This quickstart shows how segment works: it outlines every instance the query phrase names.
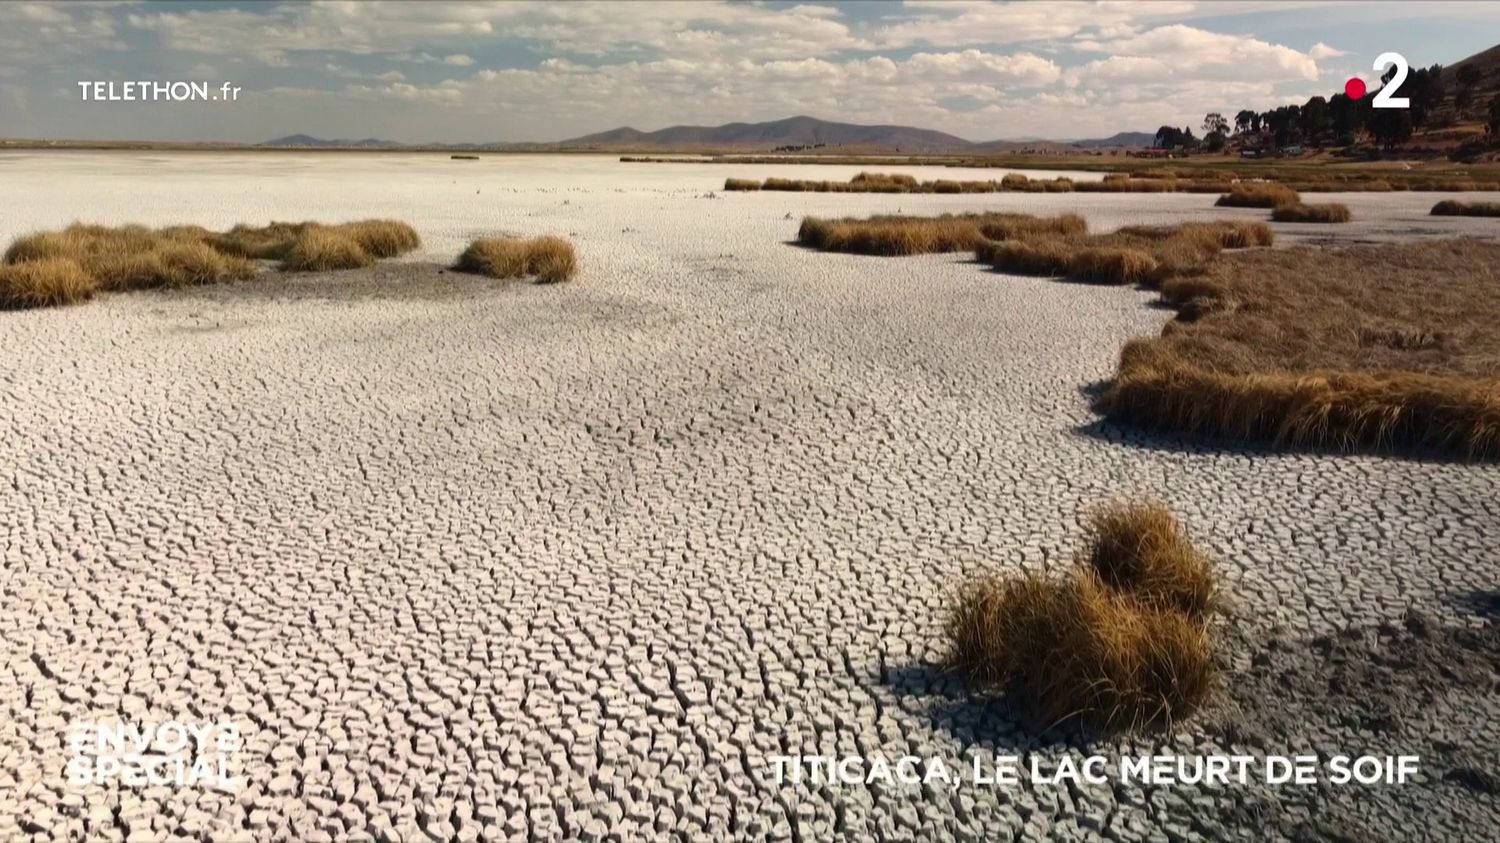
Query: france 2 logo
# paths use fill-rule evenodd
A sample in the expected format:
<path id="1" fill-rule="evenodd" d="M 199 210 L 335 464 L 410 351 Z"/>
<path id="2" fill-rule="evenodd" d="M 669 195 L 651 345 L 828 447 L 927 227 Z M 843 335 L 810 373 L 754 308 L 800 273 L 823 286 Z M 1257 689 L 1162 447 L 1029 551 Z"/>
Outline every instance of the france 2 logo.
<path id="1" fill-rule="evenodd" d="M 1409 98 L 1394 96 L 1408 76 L 1409 65 L 1404 56 L 1395 52 L 1386 52 L 1379 55 L 1374 62 L 1373 69 L 1378 74 L 1383 74 L 1387 67 L 1394 66 L 1394 74 L 1388 83 L 1384 84 L 1376 94 L 1370 105 L 1376 108 L 1404 109 L 1409 107 Z M 1345 94 L 1355 101 L 1363 98 L 1367 91 L 1366 83 L 1358 76 L 1348 79 L 1345 86 Z"/>

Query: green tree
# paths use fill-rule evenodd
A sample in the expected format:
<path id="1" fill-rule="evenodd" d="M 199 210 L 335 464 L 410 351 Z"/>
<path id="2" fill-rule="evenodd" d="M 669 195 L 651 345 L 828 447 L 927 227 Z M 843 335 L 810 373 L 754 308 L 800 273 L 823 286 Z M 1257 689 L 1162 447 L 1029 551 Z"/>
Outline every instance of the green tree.
<path id="1" fill-rule="evenodd" d="M 1155 137 L 1154 146 L 1163 149 L 1175 149 L 1179 148 L 1190 149 L 1197 145 L 1197 141 L 1188 127 L 1181 129 L 1168 125 L 1163 125 L 1158 130 Z"/>
<path id="2" fill-rule="evenodd" d="M 1371 134 L 1388 149 L 1393 149 L 1411 138 L 1413 129 L 1411 115 L 1409 109 L 1376 109 L 1369 123 Z"/>
<path id="3" fill-rule="evenodd" d="M 1328 129 L 1330 122 L 1329 104 L 1323 96 L 1316 96 L 1311 98 L 1303 105 L 1299 114 L 1299 126 L 1304 136 L 1311 141 L 1316 141 Z"/>
<path id="4" fill-rule="evenodd" d="M 1221 151 L 1225 146 L 1230 125 L 1227 119 L 1219 112 L 1213 112 L 1206 115 L 1202 125 L 1204 133 L 1203 144 L 1209 151 L 1216 152 Z"/>
<path id="5" fill-rule="evenodd" d="M 1236 132 L 1242 134 L 1255 128 L 1258 128 L 1259 118 L 1257 113 L 1252 110 L 1244 109 L 1237 113 L 1235 119 L 1235 124 Z"/>
<path id="6" fill-rule="evenodd" d="M 1300 107 L 1296 105 L 1288 105 L 1276 109 L 1265 114 L 1263 119 L 1267 129 L 1272 133 L 1276 147 L 1284 147 L 1293 144 L 1298 138 L 1300 129 L 1299 127 Z"/>
<path id="7" fill-rule="evenodd" d="M 1397 95 L 1408 97 L 1413 124 L 1418 127 L 1424 122 L 1429 106 L 1429 88 L 1426 70 L 1420 68 L 1410 72 Z"/>
<path id="8" fill-rule="evenodd" d="M 1329 103 L 1329 117 L 1332 130 L 1340 143 L 1353 143 L 1355 132 L 1364 126 L 1364 115 L 1360 102 L 1353 100 L 1344 93 L 1334 94 Z"/>
<path id="9" fill-rule="evenodd" d="M 1428 75 L 1429 93 L 1431 100 L 1431 107 L 1435 110 L 1447 96 L 1447 77 L 1444 73 L 1444 66 L 1440 64 L 1435 64 L 1429 68 Z"/>
<path id="10" fill-rule="evenodd" d="M 1481 72 L 1477 66 L 1471 64 L 1463 67 L 1456 74 L 1458 86 L 1455 102 L 1456 110 L 1460 117 L 1467 112 L 1472 102 L 1478 84 L 1482 76 Z"/>

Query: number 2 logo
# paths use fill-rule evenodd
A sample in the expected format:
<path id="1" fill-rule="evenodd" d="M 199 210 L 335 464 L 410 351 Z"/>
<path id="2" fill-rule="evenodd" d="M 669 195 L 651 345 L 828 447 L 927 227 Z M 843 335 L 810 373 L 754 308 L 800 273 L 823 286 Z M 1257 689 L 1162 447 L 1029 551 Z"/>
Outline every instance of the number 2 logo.
<path id="1" fill-rule="evenodd" d="M 1389 83 L 1381 87 L 1373 99 L 1371 105 L 1376 108 L 1409 108 L 1409 98 L 1394 96 L 1406 79 L 1408 72 L 1408 62 L 1401 54 L 1394 52 L 1386 52 L 1379 55 L 1375 60 L 1373 68 L 1377 74 L 1383 74 L 1387 67 L 1394 65 L 1396 73 Z"/>

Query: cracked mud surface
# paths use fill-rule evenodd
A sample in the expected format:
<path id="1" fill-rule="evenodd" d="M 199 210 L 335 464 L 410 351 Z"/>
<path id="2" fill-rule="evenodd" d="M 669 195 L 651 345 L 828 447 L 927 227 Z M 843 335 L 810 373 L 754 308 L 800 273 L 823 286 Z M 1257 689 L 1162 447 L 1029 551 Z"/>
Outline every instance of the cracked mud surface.
<path id="1" fill-rule="evenodd" d="M 174 293 L 111 295 L 79 308 L 0 315 L 0 839 L 833 839 L 1379 839 L 1397 822 L 1424 823 L 1431 837 L 1484 838 L 1497 825 L 1494 600 L 1500 569 L 1500 467 L 1191 445 L 1099 424 L 1087 401 L 1127 337 L 1156 333 L 1166 315 L 1142 292 L 998 276 L 952 255 L 892 260 L 814 253 L 786 245 L 801 214 L 963 209 L 1084 210 L 1098 228 L 1208 214 L 1213 196 L 927 197 L 756 195 L 698 198 L 725 176 L 715 168 L 580 170 L 485 182 L 475 204 L 451 209 L 416 181 L 311 193 L 299 206 L 272 182 L 234 206 L 171 170 L 143 192 L 83 200 L 83 176 L 51 172 L 52 194 L 23 182 L 0 217 L 2 238 L 77 218 L 230 224 L 243 218 L 405 216 L 428 241 L 416 262 Z M 935 670 L 948 589 L 983 566 L 1036 566 L 1068 558 L 1088 507 L 1137 491 L 1166 500 L 1221 563 L 1234 604 L 1224 711 L 1160 736 L 1092 743 L 1026 731 L 998 700 L 971 699 Z M 1097 785 L 814 787 L 775 783 L 772 754 L 1037 755 L 1233 752 L 1422 754 L 1420 781 L 1400 787 L 1281 789 Z M 68 723 L 103 718 L 234 720 L 244 729 L 243 790 L 70 788 L 63 777 Z M 584 265 L 574 284 L 540 288 L 441 271 L 468 235 L 493 230 L 572 232 Z M 1357 238 L 1427 232 L 1431 194 L 1347 196 L 1360 222 L 1315 235 Z"/>

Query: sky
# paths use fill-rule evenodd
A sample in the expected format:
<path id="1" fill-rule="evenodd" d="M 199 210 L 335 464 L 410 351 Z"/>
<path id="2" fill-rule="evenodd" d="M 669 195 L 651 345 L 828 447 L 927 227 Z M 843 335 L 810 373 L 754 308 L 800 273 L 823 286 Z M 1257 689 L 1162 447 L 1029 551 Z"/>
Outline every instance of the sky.
<path id="1" fill-rule="evenodd" d="M 893 123 L 942 130 L 971 140 L 1104 137 L 1119 131 L 1153 131 L 1162 124 L 1198 127 L 1208 111 L 1260 110 L 1339 91 L 1353 74 L 1373 82 L 1375 56 L 1396 50 L 1415 67 L 1460 60 L 1500 42 L 1500 2 L 928 2 L 490 2 L 12 2 L 0 3 L 0 137 L 255 142 L 300 132 L 326 138 L 379 138 L 407 142 L 553 141 L 626 125 L 647 131 L 672 125 L 771 120 L 800 114 L 855 123 Z M 215 102 L 105 102 L 84 100 L 79 81 L 206 82 L 216 95 L 226 81 L 242 89 L 237 98 Z"/>

